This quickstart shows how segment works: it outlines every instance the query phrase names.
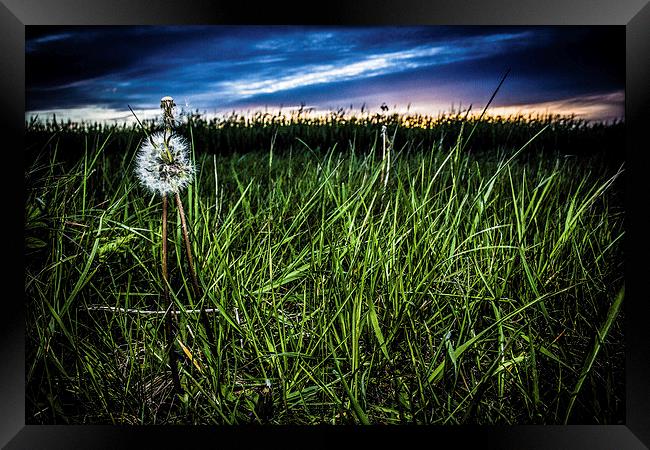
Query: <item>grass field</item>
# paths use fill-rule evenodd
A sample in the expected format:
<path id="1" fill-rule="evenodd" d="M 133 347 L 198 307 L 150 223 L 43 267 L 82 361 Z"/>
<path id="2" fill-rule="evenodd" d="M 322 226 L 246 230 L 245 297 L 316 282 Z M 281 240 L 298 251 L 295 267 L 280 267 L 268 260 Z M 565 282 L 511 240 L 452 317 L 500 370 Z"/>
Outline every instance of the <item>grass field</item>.
<path id="1" fill-rule="evenodd" d="M 191 287 L 177 209 L 170 206 L 169 281 L 174 307 L 182 394 L 174 394 L 166 346 L 161 270 L 161 201 L 140 187 L 133 173 L 134 153 L 145 135 L 137 128 L 94 129 L 28 126 L 29 158 L 26 166 L 25 253 L 27 423 L 222 424 L 418 423 L 423 424 L 623 423 L 624 417 L 624 355 L 622 326 L 624 210 L 621 196 L 623 168 L 600 153 L 586 153 L 586 142 L 602 141 L 614 127 L 588 127 L 570 122 L 469 121 L 419 128 L 389 122 L 387 148 L 391 165 L 381 158 L 385 148 L 376 123 L 343 124 L 338 132 L 332 123 L 267 125 L 241 123 L 230 147 L 222 141 L 232 130 L 210 132 L 210 123 L 191 124 L 181 131 L 191 142 L 198 175 L 183 195 L 197 275 L 204 295 L 197 299 Z M 215 340 L 210 342 L 196 310 L 206 307 Z M 572 128 L 582 150 L 571 155 Z M 555 152 L 554 141 L 562 140 L 564 152 Z"/>

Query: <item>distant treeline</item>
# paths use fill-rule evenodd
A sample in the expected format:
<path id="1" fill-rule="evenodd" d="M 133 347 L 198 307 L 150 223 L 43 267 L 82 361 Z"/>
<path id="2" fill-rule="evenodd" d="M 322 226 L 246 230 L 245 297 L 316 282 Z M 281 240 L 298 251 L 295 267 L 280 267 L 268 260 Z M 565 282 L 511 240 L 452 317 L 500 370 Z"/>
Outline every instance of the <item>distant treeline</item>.
<path id="1" fill-rule="evenodd" d="M 276 153 L 306 151 L 323 152 L 335 146 L 341 151 L 369 152 L 373 149 L 381 151 L 382 142 L 381 129 L 386 126 L 388 139 L 395 149 L 407 152 L 446 148 L 455 145 L 461 133 L 464 140 L 471 136 L 464 149 L 471 152 L 518 149 L 544 128 L 549 127 L 530 144 L 530 153 L 557 153 L 580 156 L 600 154 L 616 164 L 625 158 L 625 128 L 623 122 L 605 123 L 590 123 L 577 118 L 549 115 L 468 117 L 459 113 L 436 117 L 417 115 L 380 114 L 355 116 L 339 112 L 320 117 L 312 117 L 299 111 L 290 115 L 259 113 L 249 116 L 236 114 L 208 119 L 196 113 L 184 116 L 176 131 L 194 142 L 197 152 L 222 155 L 239 154 L 255 151 L 268 151 L 272 146 Z M 142 125 L 62 122 L 55 119 L 43 122 L 34 120 L 26 123 L 26 147 L 29 153 L 50 146 L 72 158 L 88 146 L 94 146 L 107 140 L 105 148 L 107 153 L 131 151 L 145 136 L 142 126 L 149 132 L 162 129 L 162 124 L 155 120 L 143 121 Z"/>

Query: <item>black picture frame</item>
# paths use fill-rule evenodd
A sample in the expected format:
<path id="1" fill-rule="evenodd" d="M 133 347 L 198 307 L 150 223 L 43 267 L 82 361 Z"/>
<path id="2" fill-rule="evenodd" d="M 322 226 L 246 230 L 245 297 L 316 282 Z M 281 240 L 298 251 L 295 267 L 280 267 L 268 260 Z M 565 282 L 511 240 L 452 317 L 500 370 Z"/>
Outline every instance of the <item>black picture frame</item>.
<path id="1" fill-rule="evenodd" d="M 474 427 L 373 427 L 369 433 L 359 428 L 333 427 L 296 428 L 67 426 L 25 425 L 24 282 L 22 243 L 20 239 L 4 238 L 16 247 L 4 245 L 10 264 L 4 269 L 3 325 L 0 331 L 3 358 L 0 364 L 0 443 L 9 449 L 72 448 L 118 448 L 136 446 L 147 448 L 188 448 L 201 438 L 211 446 L 231 445 L 249 447 L 251 437 L 263 438 L 262 445 L 279 444 L 293 446 L 346 446 L 350 436 L 383 444 L 439 446 L 446 445 L 491 448 L 641 449 L 650 446 L 650 347 L 647 329 L 648 298 L 644 281 L 648 278 L 650 248 L 645 217 L 648 190 L 645 184 L 650 147 L 645 132 L 650 122 L 650 4 L 645 0 L 517 0 L 451 0 L 428 2 L 415 0 L 387 1 L 330 1 L 326 3 L 305 3 L 298 7 L 283 7 L 276 2 L 268 2 L 254 6 L 247 2 L 224 3 L 206 0 L 159 0 L 155 1 L 117 0 L 0 0 L 0 43 L 3 62 L 0 80 L 1 122 L 6 133 L 17 138 L 12 145 L 8 139 L 0 148 L 5 172 L 2 178 L 5 206 L 6 236 L 20 236 L 24 208 L 23 193 L 22 137 L 24 133 L 25 87 L 25 25 L 233 24 L 486 25 L 620 25 L 626 28 L 626 218 L 626 297 L 624 302 L 626 347 L 626 425 Z"/>

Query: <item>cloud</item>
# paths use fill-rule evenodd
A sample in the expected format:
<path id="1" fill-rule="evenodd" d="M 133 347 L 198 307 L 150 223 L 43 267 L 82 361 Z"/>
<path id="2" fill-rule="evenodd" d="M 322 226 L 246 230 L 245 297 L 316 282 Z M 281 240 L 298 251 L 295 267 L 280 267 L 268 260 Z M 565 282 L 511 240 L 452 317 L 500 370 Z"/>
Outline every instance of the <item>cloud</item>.
<path id="1" fill-rule="evenodd" d="M 51 34 L 36 38 L 32 39 L 26 41 L 26 52 L 32 52 L 37 50 L 39 46 L 53 42 L 59 41 L 71 38 L 74 35 L 71 33 L 59 33 L 55 34 Z"/>
<path id="2" fill-rule="evenodd" d="M 504 51 L 508 44 L 520 43 L 529 33 L 491 35 L 479 38 L 457 40 L 451 44 L 435 46 L 420 46 L 410 49 L 366 55 L 360 54 L 341 60 L 336 60 L 329 64 L 309 65 L 284 71 L 277 75 L 262 76 L 254 74 L 239 80 L 225 81 L 215 84 L 215 88 L 225 93 L 231 98 L 245 99 L 257 95 L 268 94 L 316 85 L 337 83 L 352 80 L 360 80 L 377 76 L 402 72 L 419 68 L 488 57 Z"/>
<path id="3" fill-rule="evenodd" d="M 561 115 L 565 116 L 572 115 L 580 119 L 592 121 L 607 121 L 620 120 L 624 118 L 625 114 L 625 95 L 623 90 L 602 94 L 586 95 L 566 98 L 550 101 L 526 104 L 516 104 L 506 105 L 490 108 L 488 111 L 489 115 L 497 116 L 495 115 L 507 116 L 519 114 L 524 115 L 533 114 L 546 114 Z"/>
<path id="4" fill-rule="evenodd" d="M 605 42 L 609 33 L 590 28 L 579 33 L 563 28 L 535 27 L 363 27 L 233 26 L 193 27 L 62 27 L 27 34 L 35 50 L 27 54 L 26 101 L 27 111 L 80 110 L 87 108 L 98 117 L 105 117 L 98 108 L 123 112 L 127 104 L 142 109 L 155 109 L 164 94 L 187 100 L 194 110 L 239 110 L 268 105 L 272 108 L 289 104 L 310 103 L 321 109 L 347 107 L 351 102 L 411 104 L 428 111 L 433 107 L 446 110 L 454 103 L 485 103 L 506 67 L 514 67 L 495 101 L 495 105 L 534 104 L 596 92 L 606 92 L 623 88 L 608 52 L 605 56 L 588 45 L 593 35 Z M 581 56 L 591 51 L 587 64 Z"/>
<path id="5" fill-rule="evenodd" d="M 61 90 L 62 103 L 81 102 L 92 104 L 100 100 L 91 89 L 69 89 L 97 83 L 97 92 L 105 91 L 106 86 L 127 80 L 135 81 L 131 90 L 155 86 L 167 90 L 179 90 L 206 102 L 214 98 L 231 101 L 318 85 L 364 79 L 472 58 L 482 58 L 504 51 L 510 46 L 526 41 L 529 32 L 502 33 L 445 40 L 438 37 L 433 44 L 421 44 L 425 39 L 408 29 L 329 29 L 313 31 L 303 27 L 243 27 L 230 30 L 218 29 L 211 33 L 209 29 L 201 29 L 202 33 L 189 26 L 184 37 L 180 29 L 142 27 L 125 30 L 121 35 L 110 28 L 103 34 L 95 28 L 83 33 L 79 31 L 42 36 L 31 40 L 53 42 L 67 37 L 75 39 L 64 48 L 65 58 L 58 56 L 60 63 L 54 64 L 44 60 L 41 54 L 30 57 L 28 84 L 28 108 L 46 107 L 37 97 L 44 89 L 52 91 Z M 120 58 L 97 58 L 96 48 L 112 44 L 122 49 L 129 41 L 138 45 L 128 45 Z M 65 80 L 63 72 L 67 66 L 78 69 Z M 373 36 L 385 45 L 371 44 Z M 43 78 L 53 70 L 55 78 Z M 137 46 L 144 46 L 138 53 Z"/>
<path id="6" fill-rule="evenodd" d="M 61 120 L 65 121 L 93 123 L 95 122 L 106 123 L 114 122 L 119 123 L 135 123 L 136 119 L 128 109 L 124 110 L 97 105 L 80 107 L 37 110 L 26 112 L 25 117 L 27 121 L 34 120 L 45 121 L 52 120 L 55 115 L 57 122 Z M 160 116 L 160 108 L 151 108 L 149 109 L 133 109 L 139 120 L 153 119 Z"/>

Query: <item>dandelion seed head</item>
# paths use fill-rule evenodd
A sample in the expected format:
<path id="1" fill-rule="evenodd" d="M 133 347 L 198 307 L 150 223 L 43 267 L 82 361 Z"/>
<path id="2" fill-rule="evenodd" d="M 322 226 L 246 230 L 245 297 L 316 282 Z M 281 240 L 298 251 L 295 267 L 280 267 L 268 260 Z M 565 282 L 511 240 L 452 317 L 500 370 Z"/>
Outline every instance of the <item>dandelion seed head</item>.
<path id="1" fill-rule="evenodd" d="M 174 109 L 177 107 L 172 97 L 168 96 L 164 96 L 166 97 L 161 98 L 160 107 L 163 112 L 163 121 L 166 127 L 171 128 L 175 125 L 176 122 L 174 118 Z"/>
<path id="2" fill-rule="evenodd" d="M 189 156 L 188 144 L 184 138 L 174 134 L 167 136 L 163 131 L 151 135 L 141 146 L 136 157 L 136 174 L 142 185 L 150 191 L 161 195 L 178 193 L 188 185 L 192 180 L 195 170 Z M 165 141 L 167 138 L 167 146 Z"/>

